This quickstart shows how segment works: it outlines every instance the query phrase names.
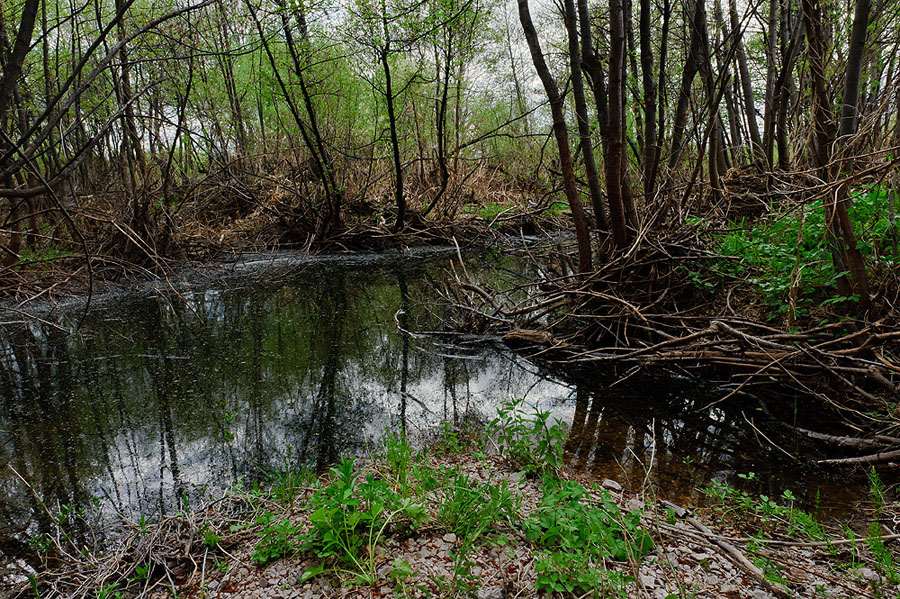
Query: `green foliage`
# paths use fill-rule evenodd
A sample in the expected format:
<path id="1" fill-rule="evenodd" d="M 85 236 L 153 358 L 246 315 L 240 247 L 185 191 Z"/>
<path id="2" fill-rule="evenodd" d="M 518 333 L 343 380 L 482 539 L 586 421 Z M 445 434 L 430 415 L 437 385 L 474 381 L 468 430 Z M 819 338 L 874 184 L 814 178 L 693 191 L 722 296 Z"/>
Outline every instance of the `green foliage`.
<path id="1" fill-rule="evenodd" d="M 796 498 L 790 490 L 784 490 L 778 501 L 764 494 L 755 496 L 743 490 L 736 489 L 725 483 L 713 480 L 705 492 L 720 502 L 718 509 L 723 512 L 736 511 L 742 516 L 755 518 L 765 532 L 777 530 L 791 537 L 799 535 L 814 541 L 827 541 L 828 537 L 822 525 L 814 515 L 796 506 Z M 741 476 L 747 480 L 754 480 L 757 476 L 753 472 Z"/>
<path id="2" fill-rule="evenodd" d="M 434 444 L 434 448 L 439 454 L 453 455 L 457 455 L 461 453 L 465 450 L 466 446 L 465 442 L 461 439 L 459 433 L 450 422 L 445 421 L 440 424 L 438 430 L 438 438 Z"/>
<path id="3" fill-rule="evenodd" d="M 268 511 L 256 518 L 256 523 L 264 526 L 259 534 L 260 538 L 251 557 L 262 565 L 274 560 L 295 554 L 298 549 L 298 539 L 303 527 L 293 525 L 286 517 L 278 518 Z"/>
<path id="4" fill-rule="evenodd" d="M 124 595 L 122 591 L 117 590 L 119 584 L 115 583 L 103 588 L 97 592 L 97 599 L 123 599 Z"/>
<path id="5" fill-rule="evenodd" d="M 546 213 L 551 216 L 560 216 L 564 212 L 570 209 L 568 202 L 557 201 L 554 202 L 547 208 Z"/>
<path id="6" fill-rule="evenodd" d="M 600 489 L 600 499 L 595 508 L 585 504 L 590 498 L 585 487 L 573 481 L 563 481 L 547 477 L 543 482 L 543 497 L 540 512 L 524 523 L 526 538 L 544 548 L 569 552 L 577 552 L 589 559 L 605 558 L 622 561 L 645 555 L 653 546 L 652 538 L 640 525 L 641 512 L 635 511 L 623 514 L 605 491 Z"/>
<path id="7" fill-rule="evenodd" d="M 210 549 L 215 549 L 221 541 L 222 537 L 218 535 L 216 531 L 208 525 L 204 525 L 201 529 L 201 533 L 203 536 L 203 544 Z"/>
<path id="8" fill-rule="evenodd" d="M 619 572 L 598 568 L 586 567 L 581 554 L 576 552 L 555 551 L 543 554 L 535 563 L 535 570 L 537 574 L 536 589 L 543 592 L 572 594 L 578 597 L 594 597 L 617 596 L 623 599 L 628 597 L 626 585 L 634 579 Z"/>
<path id="9" fill-rule="evenodd" d="M 310 482 L 314 478 L 314 474 L 310 469 L 305 467 L 297 469 L 297 468 L 286 467 L 285 469 L 265 474 L 271 485 L 268 490 L 269 495 L 277 502 L 286 505 L 290 505 L 293 501 Z"/>
<path id="10" fill-rule="evenodd" d="M 505 456 L 528 476 L 532 477 L 540 474 L 552 472 L 562 466 L 566 431 L 563 425 L 557 421 L 549 423 L 549 412 L 536 409 L 530 414 L 524 410 L 524 401 L 519 398 L 503 403 L 497 410 L 497 417 L 489 423 L 489 433 L 497 439 Z"/>
<path id="11" fill-rule="evenodd" d="M 584 487 L 576 482 L 559 480 L 546 477 L 543 482 L 543 497 L 540 511 L 524 523 L 526 538 L 546 550 L 537 561 L 535 567 L 537 574 L 536 588 L 540 591 L 598 597 L 612 595 L 627 598 L 626 586 L 633 578 L 601 567 L 597 565 L 608 559 L 621 561 L 640 558 L 653 547 L 651 536 L 640 525 L 640 512 L 634 511 L 623 515 L 604 490 L 600 490 L 600 499 L 596 507 L 589 507 L 585 502 L 592 501 Z"/>
<path id="12" fill-rule="evenodd" d="M 811 303 L 838 303 L 854 300 L 836 296 L 836 281 L 844 274 L 834 269 L 828 244 L 823 200 L 819 199 L 801 207 L 778 212 L 747 227 L 741 220 L 729 232 L 715 235 L 716 252 L 739 260 L 721 260 L 717 267 L 719 273 L 747 279 L 759 290 L 765 302 L 771 306 L 775 314 L 784 313 L 789 309 L 788 300 L 792 286 L 797 285 L 799 313 L 803 313 Z M 892 229 L 888 217 L 888 189 L 876 186 L 853 194 L 853 205 L 849 211 L 860 250 L 870 263 L 893 264 L 896 258 L 887 254 Z M 704 275 L 695 272 L 695 282 L 702 287 L 713 285 L 713 281 Z"/>
<path id="13" fill-rule="evenodd" d="M 456 473 L 452 483 L 438 494 L 437 507 L 437 520 L 466 543 L 471 543 L 491 529 L 494 524 L 502 521 L 513 522 L 517 520 L 517 512 L 521 499 L 514 494 L 505 480 L 498 485 L 494 485 L 487 483 L 479 484 L 462 473 Z"/>
<path id="14" fill-rule="evenodd" d="M 892 553 L 886 546 L 882 537 L 883 531 L 879 521 L 886 508 L 883 483 L 873 467 L 868 473 L 870 493 L 874 504 L 874 512 L 865 541 L 868 548 L 874 559 L 875 567 L 889 584 L 900 584 L 900 568 L 896 562 Z"/>
<path id="15" fill-rule="evenodd" d="M 386 462 L 390 469 L 393 482 L 401 488 L 401 493 L 405 494 L 409 469 L 413 454 L 412 450 L 405 435 L 396 435 L 388 431 L 383 437 L 384 453 Z"/>
<path id="16" fill-rule="evenodd" d="M 44 270 L 50 269 L 53 263 L 71 255 L 70 251 L 65 249 L 61 249 L 54 246 L 49 246 L 44 248 L 32 249 L 27 247 L 22 249 L 19 254 L 19 265 L 25 265 L 35 263 L 41 263 Z"/>
<path id="17" fill-rule="evenodd" d="M 303 538 L 304 547 L 318 557 L 325 559 L 335 559 L 341 567 L 352 567 L 360 582 L 371 584 L 376 580 L 375 569 L 375 546 L 383 540 L 386 530 L 391 523 L 396 523 L 402 516 L 410 526 L 417 526 L 426 516 L 424 506 L 398 494 L 383 480 L 376 480 L 370 473 L 361 482 L 355 473 L 353 460 L 348 459 L 331 469 L 331 484 L 314 494 L 307 506 L 313 511 L 309 519 L 311 526 Z"/>

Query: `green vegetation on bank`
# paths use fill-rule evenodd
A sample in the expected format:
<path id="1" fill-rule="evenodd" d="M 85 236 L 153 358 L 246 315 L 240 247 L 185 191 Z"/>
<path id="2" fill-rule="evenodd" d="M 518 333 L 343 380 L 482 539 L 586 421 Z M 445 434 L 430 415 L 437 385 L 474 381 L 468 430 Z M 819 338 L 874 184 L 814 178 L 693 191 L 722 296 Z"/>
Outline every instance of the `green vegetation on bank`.
<path id="1" fill-rule="evenodd" d="M 900 584 L 900 566 L 891 548 L 886 545 L 886 530 L 882 524 L 896 507 L 887 504 L 884 485 L 876 471 L 869 470 L 869 485 L 871 502 L 865 534 L 861 535 L 848 525 L 826 526 L 818 514 L 818 505 L 814 505 L 812 511 L 802 508 L 793 492 L 785 489 L 779 497 L 750 493 L 719 481 L 714 481 L 704 491 L 713 502 L 706 508 L 712 519 L 731 525 L 750 534 L 750 540 L 746 544 L 747 557 L 764 573 L 767 580 L 778 585 L 788 585 L 785 571 L 791 564 L 775 557 L 774 550 L 785 543 L 800 546 L 821 548 L 828 557 L 829 568 L 834 577 L 840 579 L 848 577 L 870 587 L 872 595 L 876 597 L 896 597 L 896 585 Z M 742 480 L 753 481 L 759 476 L 752 472 L 738 475 Z M 823 584 L 816 595 L 825 596 Z"/>
<path id="2" fill-rule="evenodd" d="M 771 318 L 782 317 L 792 310 L 796 319 L 807 315 L 814 306 L 859 301 L 857 296 L 843 297 L 837 291 L 837 280 L 848 273 L 836 271 L 831 254 L 825 209 L 822 198 L 806 203 L 783 205 L 772 203 L 767 214 L 752 222 L 742 219 L 723 230 L 708 230 L 705 235 L 712 249 L 724 258 L 715 262 L 710 268 L 688 273 L 697 287 L 711 292 L 716 290 L 721 282 L 732 280 L 746 281 L 759 295 Z M 853 195 L 853 204 L 849 210 L 859 248 L 873 274 L 880 268 L 894 268 L 900 260 L 897 250 L 897 227 L 891 216 L 891 188 L 874 185 L 859 189 Z M 696 217 L 693 223 L 707 230 L 710 221 Z"/>
<path id="3" fill-rule="evenodd" d="M 369 585 L 383 583 L 375 566 L 379 548 L 390 538 L 408 538 L 424 526 L 455 536 L 456 544 L 450 555 L 453 562 L 452 577 L 432 581 L 435 587 L 456 593 L 474 592 L 479 584 L 469 555 L 478 544 L 515 545 L 518 531 L 524 531 L 524 540 L 537 551 L 537 590 L 607 597 L 607 591 L 625 597 L 625 586 L 634 579 L 608 569 L 605 564 L 639 559 L 654 546 L 649 533 L 642 528 L 640 511 L 623 513 L 602 488 L 559 479 L 566 430 L 546 412 L 528 410 L 520 400 L 505 403 L 487 429 L 464 445 L 455 432 L 445 426 L 435 449 L 414 451 L 402 436 L 386 435 L 378 461 L 384 470 L 364 471 L 349 457 L 330 469 L 329 474 L 312 483 L 315 490 L 301 507 L 309 511 L 308 524 L 296 524 L 267 510 L 254 523 L 262 526 L 253 556 L 261 564 L 298 553 L 319 561 L 300 577 L 303 582 L 326 573 L 345 577 L 350 584 Z M 526 478 L 542 477 L 543 499 L 537 512 L 522 517 L 522 497 L 510 481 L 500 477 L 481 481 L 459 467 L 433 466 L 428 461 L 429 453 L 470 451 L 483 458 L 488 438 L 495 440 L 502 457 Z M 399 592 L 412 574 L 409 563 L 397 561 L 390 575 Z M 284 490 L 275 486 L 270 497 L 285 496 Z"/>
<path id="4" fill-rule="evenodd" d="M 800 596 L 810 587 L 797 580 L 793 550 L 816 551 L 827 581 L 848 579 L 841 589 L 865 588 L 874 598 L 892 597 L 900 583 L 900 567 L 881 525 L 895 510 L 877 473 L 870 473 L 871 506 L 865 526 L 828 526 L 813 508 L 810 512 L 789 489 L 776 498 L 714 481 L 705 492 L 709 499 L 704 520 L 716 522 L 715 531 L 696 531 L 671 510 L 654 507 L 652 489 L 641 498 L 613 497 L 601 486 L 567 478 L 563 471 L 565 427 L 547 413 L 516 400 L 500 405 L 496 417 L 485 426 L 461 430 L 445 424 L 437 428 L 423 449 L 414 449 L 403 435 L 387 433 L 372 460 L 342 459 L 321 476 L 306 468 L 270 473 L 267 487 L 236 485 L 228 495 L 237 510 L 200 511 L 185 503 L 183 511 L 153 524 L 143 521 L 132 531 L 138 546 L 176 530 L 179 556 L 185 539 L 201 553 L 205 573 L 200 585 L 181 589 L 162 563 L 136 556 L 111 578 L 106 564 L 90 599 L 130 597 L 156 580 L 176 596 L 207 597 L 206 582 L 252 560 L 260 569 L 286 559 L 295 572 L 283 580 L 284 589 L 356 587 L 391 588 L 397 597 L 474 597 L 484 585 L 483 557 L 492 550 L 520 559 L 517 568 L 529 563 L 528 590 L 554 597 L 628 598 L 642 585 L 648 563 L 665 581 L 666 599 L 693 597 L 703 589 L 696 577 L 711 567 L 712 555 L 697 554 L 681 545 L 731 539 L 770 584 Z M 403 551 L 419 545 L 442 543 L 429 559 L 445 563 L 438 571 L 420 570 L 428 564 Z M 47 577 L 31 577 L 33 596 L 55 596 L 46 592 Z M 34 545 L 46 558 L 55 550 L 51 539 Z M 824 582 L 815 589 L 815 596 L 840 597 Z M 74 514 L 66 507 L 56 519 L 61 529 Z M 737 475 L 748 485 L 759 483 L 757 474 Z M 697 561 L 697 570 L 683 570 L 684 558 Z"/>

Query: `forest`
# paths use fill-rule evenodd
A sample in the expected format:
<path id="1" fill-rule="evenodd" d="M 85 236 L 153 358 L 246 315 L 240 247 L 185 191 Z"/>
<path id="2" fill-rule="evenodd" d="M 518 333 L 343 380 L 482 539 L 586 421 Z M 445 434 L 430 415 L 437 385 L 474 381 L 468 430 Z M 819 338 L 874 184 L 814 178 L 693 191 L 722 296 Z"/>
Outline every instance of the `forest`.
<path id="1" fill-rule="evenodd" d="M 222 597 L 266 589 L 272 568 L 300 569 L 284 596 L 431 596 L 743 596 L 894 596 L 900 584 L 895 542 L 900 421 L 900 2 L 872 0 L 3 0 L 0 15 L 0 424 L 6 470 L 0 476 L 0 581 L 21 597 L 210 596 L 213 577 Z M 87 517 L 100 488 L 128 533 L 110 542 Z M 214 469 L 227 489 L 222 499 L 192 510 L 187 499 L 202 502 Z M 533 390 L 572 398 L 565 407 L 523 402 Z M 267 267 L 245 270 L 247 292 L 222 274 L 254 259 Z M 849 523 L 819 523 L 820 491 L 831 509 Z M 496 413 L 474 416 L 467 407 L 481 392 Z M 277 264 L 314 257 L 305 276 Z M 406 426 L 416 419 L 433 424 L 417 442 Z M 667 571 L 661 564 L 683 546 L 691 549 Z M 420 536 L 434 556 L 408 553 Z M 490 344 L 502 346 L 502 359 L 484 357 Z M 371 436 L 376 420 L 391 432 Z"/>

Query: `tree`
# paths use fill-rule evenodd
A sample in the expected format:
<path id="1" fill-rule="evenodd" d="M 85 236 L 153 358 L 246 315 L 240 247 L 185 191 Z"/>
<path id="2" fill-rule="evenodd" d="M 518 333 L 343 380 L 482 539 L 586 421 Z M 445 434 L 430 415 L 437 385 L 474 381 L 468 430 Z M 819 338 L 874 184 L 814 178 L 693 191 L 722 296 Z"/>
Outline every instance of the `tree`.
<path id="1" fill-rule="evenodd" d="M 588 273 L 592 268 L 590 237 L 587 222 L 578 193 L 572 157 L 569 145 L 568 131 L 563 110 L 564 98 L 559 92 L 557 85 L 545 61 L 538 36 L 533 24 L 527 0 L 517 0 L 520 20 L 535 68 L 541 81 L 550 104 L 553 126 L 553 131 L 559 153 L 560 167 L 562 173 L 564 192 L 572 213 L 578 248 L 578 269 L 580 273 Z M 566 17 L 569 21 L 574 18 L 574 12 L 567 13 Z M 567 29 L 575 28 L 573 24 L 568 23 Z"/>

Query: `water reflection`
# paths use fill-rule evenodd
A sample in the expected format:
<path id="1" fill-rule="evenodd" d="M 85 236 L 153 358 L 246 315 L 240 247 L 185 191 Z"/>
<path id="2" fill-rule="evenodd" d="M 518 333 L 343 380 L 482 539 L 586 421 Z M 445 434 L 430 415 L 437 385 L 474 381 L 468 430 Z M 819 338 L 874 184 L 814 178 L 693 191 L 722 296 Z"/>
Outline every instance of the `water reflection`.
<path id="1" fill-rule="evenodd" d="M 569 395 L 569 385 L 542 374 L 508 352 L 484 346 L 446 347 L 398 333 L 394 319 L 404 328 L 438 328 L 435 285 L 443 285 L 450 254 L 426 260 L 391 259 L 373 263 L 309 265 L 298 272 L 274 271 L 251 282 L 241 279 L 223 286 L 125 299 L 91 313 L 79 334 L 40 324 L 5 331 L 0 344 L 0 457 L 35 488 L 32 494 L 8 466 L 0 470 L 0 531 L 23 538 L 48 527 L 36 496 L 50 505 L 89 505 L 95 497 L 114 510 L 132 518 L 177 508 L 183 497 L 193 499 L 206 487 L 222 487 L 243 477 L 247 482 L 299 462 L 324 469 L 343 453 L 357 452 L 374 442 L 386 427 L 423 428 L 445 419 L 459 423 L 468 411 L 488 416 L 497 403 L 515 395 L 534 401 Z M 505 269 L 528 268 L 515 257 L 488 254 L 469 266 L 497 284 Z"/>
<path id="2" fill-rule="evenodd" d="M 437 254 L 429 259 L 392 257 L 343 263 L 331 261 L 266 270 L 222 284 L 205 284 L 177 293 L 157 293 L 121 299 L 91 313 L 78 334 L 40 323 L 2 331 L 0 343 L 0 557 L 21 554 L 27 538 L 51 526 L 38 497 L 54 510 L 63 505 L 86 506 L 98 497 L 104 506 L 131 518 L 175 509 L 185 497 L 192 500 L 207 488 L 221 488 L 242 478 L 248 482 L 289 466 L 307 464 L 323 470 L 343 453 L 357 452 L 372 444 L 386 428 L 423 429 L 443 421 L 463 424 L 471 414 L 490 418 L 499 402 L 518 396 L 572 425 L 567 446 L 570 466 L 638 488 L 648 480 L 667 498 L 693 502 L 709 480 L 754 470 L 776 495 L 789 486 L 799 495 L 828 483 L 819 473 L 800 473 L 749 432 L 739 408 L 701 409 L 712 397 L 700 387 L 673 379 L 633 379 L 619 385 L 590 373 L 543 370 L 498 347 L 411 337 L 397 330 L 440 330 L 441 305 L 435 290 L 445 285 L 450 254 Z M 473 258 L 466 269 L 487 287 L 502 288 L 506 277 L 530 269 L 528 259 L 490 253 Z"/>

